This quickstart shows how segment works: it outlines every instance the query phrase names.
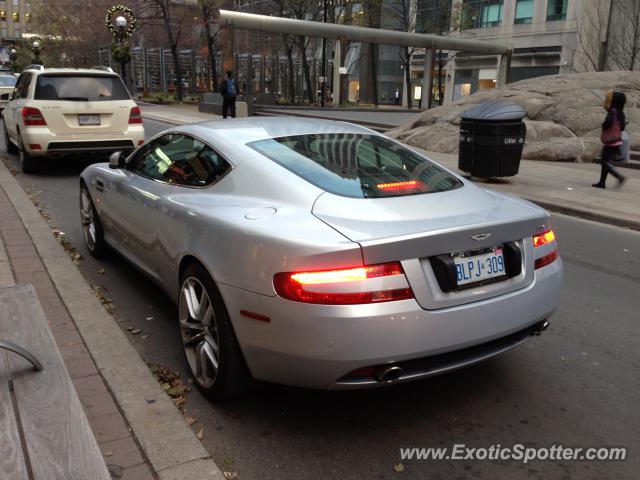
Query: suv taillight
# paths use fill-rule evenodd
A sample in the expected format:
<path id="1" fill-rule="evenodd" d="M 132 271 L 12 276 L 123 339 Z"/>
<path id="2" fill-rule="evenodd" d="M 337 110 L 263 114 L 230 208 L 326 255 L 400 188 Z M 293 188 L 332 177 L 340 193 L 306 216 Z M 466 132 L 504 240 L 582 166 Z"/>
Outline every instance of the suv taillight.
<path id="1" fill-rule="evenodd" d="M 276 293 L 282 297 L 290 300 L 307 303 L 339 305 L 364 304 L 410 299 L 414 297 L 399 261 L 384 264 L 329 270 L 279 273 L 274 276 L 274 285 Z"/>
<path id="2" fill-rule="evenodd" d="M 136 106 L 131 109 L 129 120 L 128 124 L 142 124 L 143 120 L 141 115 L 141 111 L 139 107 L 137 106 Z"/>
<path id="3" fill-rule="evenodd" d="M 36 108 L 28 107 L 23 107 L 21 113 L 24 125 L 27 126 L 45 126 L 46 122 L 40 110 Z"/>

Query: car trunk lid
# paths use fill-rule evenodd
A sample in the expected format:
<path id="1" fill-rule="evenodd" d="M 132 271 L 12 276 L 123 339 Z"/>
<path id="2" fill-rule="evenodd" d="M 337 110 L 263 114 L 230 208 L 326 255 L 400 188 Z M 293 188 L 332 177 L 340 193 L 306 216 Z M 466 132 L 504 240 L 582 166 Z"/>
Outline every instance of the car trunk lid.
<path id="1" fill-rule="evenodd" d="M 533 257 L 531 237 L 546 227 L 548 216 L 544 210 L 525 201 L 482 189 L 466 182 L 463 188 L 439 193 L 370 199 L 345 198 L 325 192 L 318 198 L 313 209 L 314 215 L 353 241 L 361 245 L 364 264 L 374 264 L 401 260 L 418 304 L 427 309 L 444 308 L 498 295 L 524 287 L 533 281 Z M 518 275 L 491 285 L 450 292 L 443 291 L 429 259 L 436 256 L 477 250 L 505 244 L 510 241 L 518 248 L 523 266 Z"/>

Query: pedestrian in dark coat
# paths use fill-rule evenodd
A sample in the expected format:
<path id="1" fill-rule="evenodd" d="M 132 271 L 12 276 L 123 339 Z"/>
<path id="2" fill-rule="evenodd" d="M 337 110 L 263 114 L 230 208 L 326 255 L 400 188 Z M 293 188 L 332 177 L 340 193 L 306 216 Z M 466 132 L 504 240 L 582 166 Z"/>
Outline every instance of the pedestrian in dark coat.
<path id="1" fill-rule="evenodd" d="M 226 73 L 226 78 L 221 83 L 219 90 L 223 98 L 222 115 L 225 120 L 229 114 L 234 119 L 236 115 L 236 97 L 238 93 L 238 86 L 237 82 L 233 77 L 233 72 L 229 70 Z"/>
<path id="2" fill-rule="evenodd" d="M 626 120 L 624 112 L 624 108 L 626 101 L 625 93 L 609 91 L 605 97 L 604 106 L 608 113 L 605 120 L 602 125 L 601 139 L 603 146 L 600 163 L 601 163 L 601 173 L 599 182 L 594 184 L 593 187 L 602 188 L 606 188 L 606 178 L 610 172 L 618 181 L 618 187 L 627 179 L 615 169 L 612 163 L 620 154 L 620 148 L 623 143 L 621 132 L 625 130 Z"/>

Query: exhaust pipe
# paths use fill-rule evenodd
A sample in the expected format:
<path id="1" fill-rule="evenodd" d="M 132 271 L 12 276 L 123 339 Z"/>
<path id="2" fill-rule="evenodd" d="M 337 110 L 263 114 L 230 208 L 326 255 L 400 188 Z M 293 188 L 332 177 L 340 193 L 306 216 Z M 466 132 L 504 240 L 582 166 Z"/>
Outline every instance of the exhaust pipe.
<path id="1" fill-rule="evenodd" d="M 539 324 L 538 325 L 534 331 L 534 335 L 538 336 L 542 334 L 549 326 L 550 324 L 549 322 L 545 320 Z"/>
<path id="2" fill-rule="evenodd" d="M 403 369 L 396 365 L 389 365 L 381 367 L 377 370 L 375 374 L 375 378 L 380 382 L 385 383 L 391 383 L 399 379 L 403 373 Z"/>

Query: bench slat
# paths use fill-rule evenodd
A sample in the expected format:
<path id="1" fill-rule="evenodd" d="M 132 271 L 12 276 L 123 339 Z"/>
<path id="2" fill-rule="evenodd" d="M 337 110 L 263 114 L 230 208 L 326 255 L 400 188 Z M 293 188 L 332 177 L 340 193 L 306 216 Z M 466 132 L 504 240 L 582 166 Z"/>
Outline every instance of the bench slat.
<path id="1" fill-rule="evenodd" d="M 7 352 L 0 350 L 0 478 L 4 480 L 28 480 L 28 473 L 22 449 L 18 428 L 17 419 L 13 408 L 9 384 L 9 371 L 6 359 Z"/>
<path id="2" fill-rule="evenodd" d="M 35 372 L 27 361 L 15 355 L 8 357 L 19 412 L 34 480 L 64 479 L 69 480 L 111 480 L 105 463 L 47 323 L 43 312 L 32 285 L 19 285 L 0 289 L 0 336 L 6 340 L 14 342 L 28 350 L 40 360 L 44 367 L 43 372 Z"/>

